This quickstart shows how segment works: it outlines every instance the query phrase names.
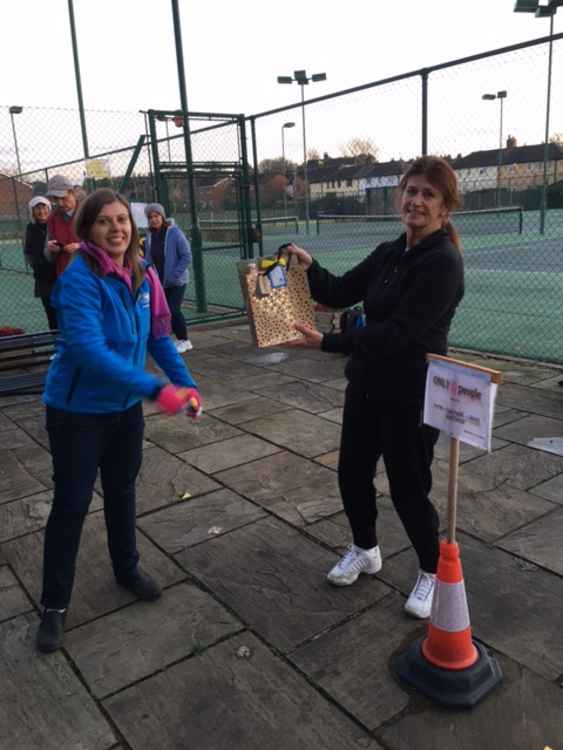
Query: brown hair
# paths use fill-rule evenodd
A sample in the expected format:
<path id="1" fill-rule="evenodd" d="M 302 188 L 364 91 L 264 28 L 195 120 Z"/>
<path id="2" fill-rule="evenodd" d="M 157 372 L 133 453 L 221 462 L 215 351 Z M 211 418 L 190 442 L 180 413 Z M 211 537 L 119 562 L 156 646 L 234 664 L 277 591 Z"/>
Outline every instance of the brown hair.
<path id="1" fill-rule="evenodd" d="M 131 225 L 131 239 L 126 254 L 128 262 L 133 274 L 133 285 L 135 292 L 144 280 L 144 269 L 140 259 L 139 234 L 131 212 L 129 204 L 125 197 L 110 188 L 101 188 L 88 195 L 79 206 L 75 221 L 75 229 L 79 238 L 89 242 L 91 230 L 102 208 L 110 203 L 119 202 L 127 209 Z M 99 273 L 99 268 L 94 257 L 84 254 L 86 261 L 95 272 Z"/>
<path id="2" fill-rule="evenodd" d="M 450 213 L 456 210 L 460 205 L 460 199 L 456 173 L 446 160 L 433 156 L 421 156 L 412 163 L 400 180 L 399 187 L 402 194 L 405 190 L 410 176 L 424 176 L 432 186 L 441 193 L 446 210 Z M 461 253 L 461 245 L 459 235 L 455 227 L 448 219 L 444 224 L 444 229 L 448 232 L 453 243 Z"/>

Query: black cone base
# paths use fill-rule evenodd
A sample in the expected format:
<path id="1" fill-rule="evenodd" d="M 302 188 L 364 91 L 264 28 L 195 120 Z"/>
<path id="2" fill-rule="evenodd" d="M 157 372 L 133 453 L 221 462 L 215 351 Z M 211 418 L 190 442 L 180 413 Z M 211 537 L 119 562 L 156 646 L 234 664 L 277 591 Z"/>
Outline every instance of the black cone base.
<path id="1" fill-rule="evenodd" d="M 448 670 L 437 667 L 427 661 L 422 652 L 421 647 L 424 637 L 411 643 L 407 650 L 394 657 L 391 662 L 392 669 L 399 678 L 435 701 L 446 706 L 470 708 L 474 706 L 498 684 L 503 680 L 502 672 L 497 661 L 482 644 L 475 640 L 473 642 L 479 653 L 479 658 L 473 666 L 462 670 Z"/>

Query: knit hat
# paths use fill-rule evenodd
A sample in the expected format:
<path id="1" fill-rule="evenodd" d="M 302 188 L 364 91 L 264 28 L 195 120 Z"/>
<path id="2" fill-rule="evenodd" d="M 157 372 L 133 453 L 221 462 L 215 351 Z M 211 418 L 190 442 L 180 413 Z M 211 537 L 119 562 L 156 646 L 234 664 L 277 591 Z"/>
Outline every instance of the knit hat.
<path id="1" fill-rule="evenodd" d="M 48 183 L 47 194 L 49 196 L 60 197 L 64 197 L 68 191 L 73 189 L 72 183 L 63 175 L 58 174 L 49 179 Z"/>
<path id="2" fill-rule="evenodd" d="M 34 221 L 33 210 L 36 206 L 41 205 L 46 205 L 50 212 L 51 208 L 51 202 L 46 198 L 42 196 L 35 196 L 29 201 L 28 206 L 30 216 L 32 221 Z"/>
<path id="3" fill-rule="evenodd" d="M 157 213 L 161 215 L 165 220 L 166 216 L 166 213 L 163 206 L 158 203 L 150 203 L 145 206 L 144 212 L 147 219 L 151 213 Z"/>

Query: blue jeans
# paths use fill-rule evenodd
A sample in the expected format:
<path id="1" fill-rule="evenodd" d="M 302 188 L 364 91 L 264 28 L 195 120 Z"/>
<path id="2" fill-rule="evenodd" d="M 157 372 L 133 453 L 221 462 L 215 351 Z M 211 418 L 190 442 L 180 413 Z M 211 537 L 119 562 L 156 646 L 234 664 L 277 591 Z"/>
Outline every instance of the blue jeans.
<path id="1" fill-rule="evenodd" d="M 109 550 L 115 578 L 124 582 L 137 571 L 139 557 L 136 546 L 136 529 L 135 482 L 141 465 L 144 422 L 141 402 L 124 411 L 105 414 L 82 414 L 58 410 L 48 406 L 46 410 L 46 423 L 52 456 L 54 473 L 54 498 L 46 529 L 45 537 L 42 604 L 46 607 L 59 609 L 66 608 L 70 601 L 82 528 L 92 497 L 98 467 L 100 467 Z"/>

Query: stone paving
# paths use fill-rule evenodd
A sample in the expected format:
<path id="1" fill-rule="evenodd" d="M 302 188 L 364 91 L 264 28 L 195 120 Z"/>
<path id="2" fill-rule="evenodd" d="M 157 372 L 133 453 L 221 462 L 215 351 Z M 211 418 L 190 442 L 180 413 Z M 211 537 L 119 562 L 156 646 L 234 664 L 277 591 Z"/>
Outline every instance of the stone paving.
<path id="1" fill-rule="evenodd" d="M 39 397 L 6 397 L 0 401 L 0 750 L 436 750 L 563 750 L 563 457 L 527 447 L 534 438 L 563 436 L 563 375 L 554 368 L 465 354 L 461 358 L 504 370 L 505 381 L 499 390 L 492 454 L 461 446 L 458 529 L 474 635 L 498 655 L 505 681 L 472 711 L 445 710 L 397 683 L 389 669 L 390 657 L 424 632 L 425 624 L 405 618 L 402 605 L 416 575 L 416 559 L 392 507 L 382 465 L 376 477 L 380 509 L 379 534 L 385 563 L 380 575 L 339 590 L 326 584 L 324 575 L 351 539 L 338 494 L 336 471 L 344 386 L 344 357 L 300 350 L 255 351 L 244 324 L 192 330 L 194 349 L 186 358 L 199 382 L 206 409 L 201 422 L 164 417 L 147 403 L 144 461 L 138 484 L 138 538 L 143 564 L 165 587 L 159 602 L 145 604 L 114 584 L 107 553 L 101 496 L 96 492 L 84 530 L 64 648 L 51 656 L 37 655 L 33 644 L 38 621 L 43 535 L 52 493 L 50 458 Z M 436 449 L 433 495 L 445 525 L 448 478 L 448 441 L 442 437 Z"/>

